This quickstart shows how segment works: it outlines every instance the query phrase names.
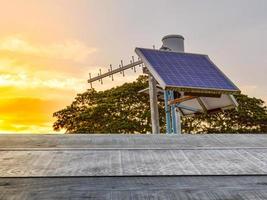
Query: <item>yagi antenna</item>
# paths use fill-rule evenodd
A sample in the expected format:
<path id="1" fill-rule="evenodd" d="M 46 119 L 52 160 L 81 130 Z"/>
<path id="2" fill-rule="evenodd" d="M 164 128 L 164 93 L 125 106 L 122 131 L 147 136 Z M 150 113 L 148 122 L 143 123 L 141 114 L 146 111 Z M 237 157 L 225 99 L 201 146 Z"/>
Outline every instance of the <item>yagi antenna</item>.
<path id="1" fill-rule="evenodd" d="M 123 64 L 123 60 L 121 60 L 121 61 L 118 68 L 117 69 L 113 69 L 112 65 L 110 64 L 109 68 L 107 73 L 102 73 L 101 69 L 99 69 L 99 72 L 97 76 L 93 78 L 90 72 L 89 75 L 88 84 L 89 82 L 92 89 L 93 87 L 92 83 L 96 81 L 102 82 L 100 83 L 103 84 L 103 78 L 108 77 L 110 77 L 114 82 L 114 74 L 119 73 L 123 75 L 123 77 L 125 77 L 125 73 L 124 71 L 131 68 L 132 69 L 136 72 L 136 66 L 142 67 L 143 62 L 138 57 L 138 61 L 135 61 L 134 56 L 132 56 L 132 60 L 130 60 L 130 64 L 126 65 Z"/>

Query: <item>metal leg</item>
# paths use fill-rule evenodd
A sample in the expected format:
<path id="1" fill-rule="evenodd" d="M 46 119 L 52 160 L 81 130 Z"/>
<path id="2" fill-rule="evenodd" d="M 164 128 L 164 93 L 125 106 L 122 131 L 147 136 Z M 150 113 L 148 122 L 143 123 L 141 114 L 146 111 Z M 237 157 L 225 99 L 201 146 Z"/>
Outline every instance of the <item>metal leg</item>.
<path id="1" fill-rule="evenodd" d="M 168 94 L 169 92 L 165 90 L 164 93 L 165 106 L 166 120 L 166 132 L 167 134 L 171 134 L 171 119 L 169 105 L 168 107 L 169 94 Z"/>
<path id="2" fill-rule="evenodd" d="M 173 134 L 177 134 L 177 130 L 176 119 L 176 115 L 175 104 L 174 104 L 172 105 L 171 106 L 171 110 L 172 124 L 172 132 Z M 170 95 L 172 100 L 174 100 L 174 92 L 172 91 L 170 91 Z"/>
<path id="3" fill-rule="evenodd" d="M 175 115 L 176 113 L 176 129 L 178 134 L 182 134 L 181 127 L 181 116 L 180 112 L 176 110 Z"/>
<path id="4" fill-rule="evenodd" d="M 151 115 L 152 129 L 152 133 L 154 134 L 158 134 L 160 133 L 159 118 L 158 107 L 157 94 L 156 85 L 156 81 L 152 75 L 149 75 L 149 89 L 150 101 Z"/>

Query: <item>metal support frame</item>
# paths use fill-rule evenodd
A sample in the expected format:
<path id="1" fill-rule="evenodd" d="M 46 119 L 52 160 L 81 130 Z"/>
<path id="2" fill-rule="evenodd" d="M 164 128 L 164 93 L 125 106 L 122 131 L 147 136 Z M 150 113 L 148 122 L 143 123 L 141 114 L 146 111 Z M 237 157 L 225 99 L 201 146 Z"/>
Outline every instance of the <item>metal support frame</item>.
<path id="1" fill-rule="evenodd" d="M 151 115 L 152 129 L 152 133 L 155 134 L 159 134 L 160 132 L 159 120 L 158 105 L 157 94 L 157 90 L 156 86 L 157 84 L 155 79 L 150 73 L 149 76 L 149 89 L 150 103 Z"/>
<path id="2" fill-rule="evenodd" d="M 164 93 L 165 108 L 166 118 L 166 133 L 169 134 L 181 134 L 181 115 L 179 111 L 178 109 L 177 111 L 177 106 L 179 109 L 179 104 L 171 104 L 169 103 L 174 101 L 174 92 L 172 91 L 165 90 Z"/>

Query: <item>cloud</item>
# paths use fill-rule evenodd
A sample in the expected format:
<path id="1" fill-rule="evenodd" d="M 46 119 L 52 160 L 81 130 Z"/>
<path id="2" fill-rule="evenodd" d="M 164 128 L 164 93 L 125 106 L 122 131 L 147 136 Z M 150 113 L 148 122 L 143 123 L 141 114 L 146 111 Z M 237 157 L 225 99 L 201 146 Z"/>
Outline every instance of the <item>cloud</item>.
<path id="1" fill-rule="evenodd" d="M 39 98 L 49 100 L 54 100 L 61 101 L 63 106 L 64 105 L 70 103 L 74 98 L 77 92 L 73 90 L 70 88 L 61 89 L 55 88 L 47 88 L 43 87 L 33 88 L 26 88 L 14 86 L 0 86 L 0 100 L 3 99 L 22 98 Z"/>
<path id="2" fill-rule="evenodd" d="M 19 36 L 11 36 L 0 39 L 0 86 L 12 86 L 20 88 L 44 88 L 73 90 L 77 92 L 80 92 L 86 89 L 88 85 L 86 81 L 88 76 L 87 71 L 89 67 L 85 67 L 84 64 L 76 62 L 86 61 L 91 53 L 93 53 L 96 49 L 88 47 L 82 43 L 76 40 L 68 40 L 62 43 L 46 44 L 33 44 Z"/>
<path id="3" fill-rule="evenodd" d="M 53 77 L 53 74 L 49 75 L 48 73 L 46 77 L 37 77 L 33 76 L 29 73 L 25 72 L 22 72 L 17 74 L 15 73 L 10 73 L 0 74 L 0 86 L 14 86 L 20 88 L 45 88 L 58 89 L 69 90 L 73 90 L 77 92 L 85 89 L 87 85 L 86 80 L 81 79 L 77 78 L 60 76 L 61 77 Z"/>
<path id="4" fill-rule="evenodd" d="M 62 59 L 71 60 L 77 62 L 84 62 L 88 59 L 89 55 L 95 52 L 96 52 L 96 48 L 91 48 L 87 46 L 83 43 L 77 40 L 66 40 L 60 43 L 44 44 L 34 44 L 27 40 L 21 36 L 10 36 L 0 40 L 0 50 L 2 51 L 6 51 L 10 52 L 36 56 L 48 58 Z"/>

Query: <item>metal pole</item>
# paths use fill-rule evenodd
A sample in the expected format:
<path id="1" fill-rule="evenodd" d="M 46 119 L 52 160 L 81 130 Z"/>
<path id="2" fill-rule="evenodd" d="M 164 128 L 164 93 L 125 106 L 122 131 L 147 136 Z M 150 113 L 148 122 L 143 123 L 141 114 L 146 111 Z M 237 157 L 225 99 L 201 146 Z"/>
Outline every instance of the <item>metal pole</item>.
<path id="1" fill-rule="evenodd" d="M 166 133 L 169 134 L 171 133 L 171 119 L 169 106 L 168 104 L 169 96 L 168 94 L 169 92 L 165 90 L 164 93 L 165 108 L 166 118 Z"/>
<path id="2" fill-rule="evenodd" d="M 176 115 L 176 129 L 178 134 L 182 134 L 181 127 L 181 115 L 179 111 L 177 109 L 175 113 Z"/>
<path id="3" fill-rule="evenodd" d="M 154 134 L 158 134 L 160 133 L 159 118 L 158 107 L 157 94 L 156 81 L 152 75 L 150 73 L 149 76 L 149 89 L 150 103 L 151 115 L 152 129 L 152 133 Z"/>
<path id="4" fill-rule="evenodd" d="M 175 111 L 176 112 L 175 108 L 175 104 L 171 105 L 171 110 L 172 124 L 172 130 L 173 134 L 177 134 L 177 130 L 176 119 L 176 115 Z M 172 100 L 174 100 L 174 92 L 172 91 L 170 91 L 170 95 Z"/>

